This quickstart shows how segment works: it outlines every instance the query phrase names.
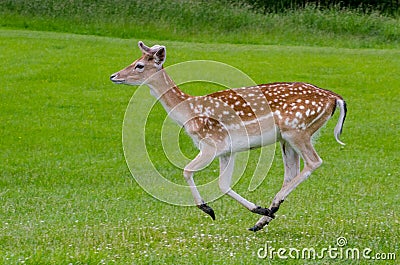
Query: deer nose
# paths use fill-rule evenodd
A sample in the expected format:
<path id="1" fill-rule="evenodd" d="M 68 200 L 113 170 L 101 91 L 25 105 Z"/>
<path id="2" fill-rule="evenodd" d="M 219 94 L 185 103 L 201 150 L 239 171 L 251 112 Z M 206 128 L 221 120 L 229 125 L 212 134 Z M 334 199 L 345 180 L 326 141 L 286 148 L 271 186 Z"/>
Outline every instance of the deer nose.
<path id="1" fill-rule="evenodd" d="M 110 78 L 111 81 L 115 81 L 113 79 L 117 77 L 118 75 L 119 74 L 115 73 L 111 75 Z"/>

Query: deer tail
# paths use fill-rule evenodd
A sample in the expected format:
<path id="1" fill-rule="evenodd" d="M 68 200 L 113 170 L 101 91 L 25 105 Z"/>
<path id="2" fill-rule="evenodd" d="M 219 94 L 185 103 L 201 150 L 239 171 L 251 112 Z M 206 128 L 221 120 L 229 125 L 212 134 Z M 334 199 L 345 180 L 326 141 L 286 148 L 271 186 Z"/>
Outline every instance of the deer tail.
<path id="1" fill-rule="evenodd" d="M 347 109 L 346 102 L 342 99 L 337 99 L 336 102 L 336 106 L 339 107 L 340 113 L 340 115 L 337 123 L 334 130 L 334 135 L 337 142 L 342 145 L 345 145 L 339 138 L 342 132 L 344 123 L 346 118 Z"/>

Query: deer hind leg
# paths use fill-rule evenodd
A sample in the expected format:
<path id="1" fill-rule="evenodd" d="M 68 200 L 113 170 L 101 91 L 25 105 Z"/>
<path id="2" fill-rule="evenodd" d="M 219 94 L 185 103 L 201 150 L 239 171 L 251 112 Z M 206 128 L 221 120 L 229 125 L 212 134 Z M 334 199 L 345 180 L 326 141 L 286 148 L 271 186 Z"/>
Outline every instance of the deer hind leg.
<path id="1" fill-rule="evenodd" d="M 227 155 L 220 156 L 220 174 L 219 185 L 220 189 L 224 194 L 228 195 L 237 201 L 249 210 L 254 213 L 262 215 L 270 215 L 270 210 L 266 208 L 261 207 L 247 200 L 231 189 L 231 184 L 234 167 L 234 158 L 235 160 L 234 154 L 229 154 Z"/>
<path id="2" fill-rule="evenodd" d="M 202 198 L 197 188 L 193 178 L 194 172 L 198 171 L 202 169 L 212 162 L 215 156 L 215 152 L 214 148 L 210 147 L 204 147 L 200 152 L 185 168 L 183 174 L 185 179 L 189 186 L 195 202 L 198 208 L 210 215 L 213 220 L 215 220 L 215 214 L 212 208 L 207 205 Z"/>
<path id="3" fill-rule="evenodd" d="M 291 182 L 296 176 L 300 175 L 300 157 L 298 153 L 296 151 L 289 143 L 282 140 L 281 143 L 282 154 L 284 166 L 284 179 L 281 191 L 285 189 Z M 278 203 L 280 204 L 273 204 L 270 208 L 273 215 L 277 210 L 278 210 L 280 205 L 284 200 L 284 198 Z M 311 147 L 313 149 L 312 144 Z"/>
<path id="4" fill-rule="evenodd" d="M 295 177 L 300 174 L 300 157 L 298 153 L 287 143 L 283 141 L 281 141 L 282 157 L 283 157 L 284 169 L 285 169 L 284 174 L 284 180 L 282 188 L 283 188 Z"/>
<path id="5" fill-rule="evenodd" d="M 319 167 L 323 162 L 316 152 L 311 142 L 311 138 L 303 142 L 301 139 L 298 141 L 287 141 L 282 144 L 283 157 L 285 166 L 285 173 L 283 186 L 280 191 L 276 194 L 270 207 L 271 216 L 262 217 L 253 228 L 250 228 L 251 231 L 257 231 L 261 229 L 270 222 L 274 218 L 274 214 L 278 211 L 280 205 L 285 199 L 298 185 L 309 177 L 313 171 Z M 304 161 L 304 168 L 300 173 L 299 153 Z M 294 151 L 298 150 L 299 154 Z"/>
<path id="6" fill-rule="evenodd" d="M 293 141 L 291 144 L 293 148 L 299 152 L 304 161 L 304 167 L 302 171 L 296 176 L 287 183 L 282 188 L 276 195 L 271 205 L 270 209 L 274 214 L 278 210 L 280 205 L 285 199 L 296 187 L 310 176 L 313 171 L 319 167 L 322 163 L 322 159 L 318 155 L 315 150 L 311 142 L 311 139 L 305 140 L 304 143 L 301 139 L 298 141 Z"/>

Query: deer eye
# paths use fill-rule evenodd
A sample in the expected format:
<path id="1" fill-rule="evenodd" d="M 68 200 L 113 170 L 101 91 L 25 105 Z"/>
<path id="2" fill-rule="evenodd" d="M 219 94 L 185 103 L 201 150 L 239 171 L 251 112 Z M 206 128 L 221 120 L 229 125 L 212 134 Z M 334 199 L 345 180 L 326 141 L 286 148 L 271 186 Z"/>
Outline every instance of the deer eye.
<path id="1" fill-rule="evenodd" d="M 143 69 L 144 67 L 144 65 L 140 63 L 139 63 L 135 65 L 135 69 Z"/>

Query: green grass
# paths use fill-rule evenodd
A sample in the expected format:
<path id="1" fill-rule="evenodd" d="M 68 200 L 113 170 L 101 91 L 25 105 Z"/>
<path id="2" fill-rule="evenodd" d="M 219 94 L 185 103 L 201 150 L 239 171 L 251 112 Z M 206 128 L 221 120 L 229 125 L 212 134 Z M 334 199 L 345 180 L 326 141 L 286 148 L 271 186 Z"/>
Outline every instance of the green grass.
<path id="1" fill-rule="evenodd" d="M 276 14 L 272 13 L 262 14 L 253 11 L 248 6 L 229 3 L 225 0 L 217 1 L 172 0 L 132 1 L 117 1 L 103 0 L 81 1 L 76 0 L 66 1 L 43 0 L 39 1 L 25 0 L 5 0 L 0 2 L 0 26 L 4 27 L 86 34 L 124 38 L 143 38 L 163 40 L 187 41 L 207 43 L 214 42 L 250 44 L 260 44 L 322 46 L 349 47 L 354 48 L 394 48 L 399 47 L 400 39 L 400 22 L 398 16 L 391 17 L 383 15 L 375 11 L 365 14 L 358 10 L 341 9 L 337 7 L 326 10 L 320 10 L 312 6 L 299 10 L 288 10 L 283 13 Z"/>
<path id="2" fill-rule="evenodd" d="M 286 263 L 282 259 L 259 261 L 256 253 L 268 240 L 273 247 L 295 248 L 312 247 L 319 249 L 335 245 L 337 236 L 346 236 L 349 247 L 370 248 L 375 252 L 395 252 L 399 260 L 399 177 L 398 134 L 399 130 L 400 52 L 394 49 L 387 50 L 276 46 L 189 43 L 170 41 L 161 42 L 168 47 L 167 65 L 195 59 L 222 61 L 236 67 L 248 74 L 258 83 L 278 81 L 301 81 L 310 82 L 341 94 L 347 100 L 349 109 L 342 139 L 348 144 L 341 148 L 334 140 L 332 131 L 337 116 L 322 130 L 316 147 L 324 161 L 323 166 L 291 194 L 266 232 L 252 233 L 246 230 L 259 218 L 229 198 L 224 197 L 210 204 L 216 212 L 217 220 L 213 221 L 195 207 L 178 207 L 161 202 L 146 194 L 131 177 L 124 160 L 121 139 L 121 131 L 125 108 L 136 88 L 111 84 L 108 77 L 141 54 L 136 47 L 137 39 L 129 40 L 67 34 L 12 30 L 0 30 L 2 73 L 0 81 L 0 126 L 1 130 L 0 147 L 0 264 L 53 264 L 235 264 Z M 272 168 L 263 184 L 254 192 L 247 191 L 249 180 L 244 177 L 234 188 L 249 200 L 267 206 L 282 183 L 283 167 L 278 149 Z M 160 127 L 163 110 L 157 106 L 149 128 L 156 132 Z M 196 95 L 209 90 L 194 86 L 185 88 Z M 178 179 L 182 171 L 172 167 L 164 169 Z M 358 263 L 353 260 L 328 260 L 323 263 Z M 157 160 L 158 146 L 150 146 L 152 157 Z"/>

